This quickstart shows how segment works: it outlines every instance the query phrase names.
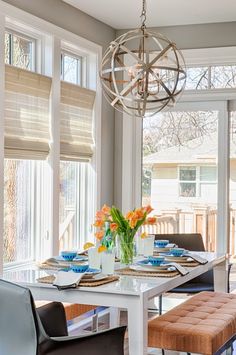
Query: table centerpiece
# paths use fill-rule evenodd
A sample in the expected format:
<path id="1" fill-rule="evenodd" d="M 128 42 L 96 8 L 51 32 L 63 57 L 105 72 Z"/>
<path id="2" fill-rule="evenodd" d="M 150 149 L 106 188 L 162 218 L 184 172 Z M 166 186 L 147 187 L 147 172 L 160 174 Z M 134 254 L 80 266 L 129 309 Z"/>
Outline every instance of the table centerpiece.
<path id="1" fill-rule="evenodd" d="M 132 210 L 125 215 L 124 216 L 119 209 L 114 206 L 110 207 L 105 204 L 100 211 L 97 211 L 94 225 L 97 229 L 96 236 L 100 241 L 101 245 L 104 250 L 108 250 L 112 248 L 115 244 L 116 235 L 119 242 L 120 254 L 120 259 L 122 264 L 130 265 L 133 261 L 135 247 L 134 244 L 134 238 L 137 232 L 142 225 L 149 224 L 156 224 L 156 217 L 152 217 L 148 216 L 153 210 L 150 205 Z M 141 237 L 145 237 L 147 233 L 143 233 Z"/>

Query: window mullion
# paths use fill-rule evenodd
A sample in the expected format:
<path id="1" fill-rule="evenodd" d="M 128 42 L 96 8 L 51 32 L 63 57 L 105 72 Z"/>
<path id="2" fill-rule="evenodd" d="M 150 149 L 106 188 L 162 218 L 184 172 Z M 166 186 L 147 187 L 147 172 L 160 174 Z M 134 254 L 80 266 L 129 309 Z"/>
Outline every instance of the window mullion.
<path id="1" fill-rule="evenodd" d="M 9 64 L 12 65 L 13 61 L 13 38 L 12 38 L 13 36 L 10 32 L 9 34 Z"/>
<path id="2" fill-rule="evenodd" d="M 200 197 L 200 183 L 201 185 L 200 176 L 200 167 L 198 166 L 196 166 L 196 197 Z"/>
<path id="3" fill-rule="evenodd" d="M 221 109 L 219 109 L 219 115 L 218 138 L 218 202 L 217 229 L 217 251 L 225 253 L 225 252 L 229 252 L 229 138 L 229 114 L 226 101 L 224 102 Z"/>
<path id="4" fill-rule="evenodd" d="M 3 272 L 3 247 L 4 225 L 4 168 L 4 99 L 5 77 L 5 16 L 0 13 L 0 69 L 1 73 L 0 78 L 0 187 L 1 185 L 0 194 L 0 277 Z"/>
<path id="5" fill-rule="evenodd" d="M 54 36 L 53 41 L 53 46 L 52 79 L 51 109 L 51 120 L 50 124 L 51 132 L 51 146 L 49 158 L 51 189 L 51 194 L 50 199 L 51 207 L 49 240 L 50 244 L 51 255 L 58 255 L 59 251 L 59 205 L 60 183 L 60 115 L 60 88 L 61 66 L 60 60 L 61 56 L 61 46 L 60 39 Z"/>

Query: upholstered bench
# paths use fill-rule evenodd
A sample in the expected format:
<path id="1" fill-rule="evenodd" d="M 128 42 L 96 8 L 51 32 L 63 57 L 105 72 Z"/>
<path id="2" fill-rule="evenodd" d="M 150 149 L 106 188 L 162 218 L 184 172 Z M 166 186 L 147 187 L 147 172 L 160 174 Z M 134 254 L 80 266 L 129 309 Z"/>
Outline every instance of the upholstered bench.
<path id="1" fill-rule="evenodd" d="M 197 353 L 209 355 L 215 354 L 219 354 L 224 350 L 230 346 L 236 335 L 236 295 L 232 294 L 213 292 L 203 292 L 194 296 L 190 299 L 161 316 L 157 316 L 149 322 L 148 329 L 148 346 L 151 347 L 177 351 L 182 351 L 190 353 Z"/>

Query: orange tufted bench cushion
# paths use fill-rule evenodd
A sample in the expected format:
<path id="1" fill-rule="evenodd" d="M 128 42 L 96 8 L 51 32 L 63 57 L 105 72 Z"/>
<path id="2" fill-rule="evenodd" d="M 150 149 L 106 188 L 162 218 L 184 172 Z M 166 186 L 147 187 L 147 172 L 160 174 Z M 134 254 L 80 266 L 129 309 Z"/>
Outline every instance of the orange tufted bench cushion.
<path id="1" fill-rule="evenodd" d="M 148 346 L 170 350 L 180 351 L 210 355 L 217 351 L 236 334 L 236 295 L 232 294 L 213 292 L 203 292 L 194 296 L 190 299 L 161 316 L 157 316 L 149 322 L 148 329 Z"/>

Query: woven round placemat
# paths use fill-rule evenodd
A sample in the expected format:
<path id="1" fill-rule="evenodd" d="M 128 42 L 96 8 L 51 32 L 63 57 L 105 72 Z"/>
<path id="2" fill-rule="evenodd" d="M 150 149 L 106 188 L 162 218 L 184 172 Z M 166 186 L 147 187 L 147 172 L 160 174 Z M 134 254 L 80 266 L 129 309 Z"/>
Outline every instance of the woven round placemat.
<path id="1" fill-rule="evenodd" d="M 100 280 L 91 282 L 86 280 L 86 281 L 81 280 L 78 286 L 83 287 L 94 287 L 99 286 L 112 282 L 119 280 L 119 276 L 114 275 L 110 275 L 112 276 L 109 276 L 105 279 Z M 43 277 L 42 277 L 36 280 L 40 283 L 53 284 L 54 280 L 55 280 L 55 276 L 51 275 Z"/>
<path id="2" fill-rule="evenodd" d="M 115 272 L 121 275 L 137 276 L 156 277 L 163 277 L 168 278 L 177 276 L 179 273 L 176 269 L 175 271 L 161 272 L 157 272 L 141 271 L 133 270 L 129 268 L 125 268 L 121 269 L 115 270 L 117 271 Z"/>
<path id="3" fill-rule="evenodd" d="M 195 267 L 200 265 L 201 264 L 195 261 L 191 261 L 187 262 L 188 261 L 184 262 L 178 262 L 178 264 L 182 265 L 180 266 L 189 267 Z"/>

